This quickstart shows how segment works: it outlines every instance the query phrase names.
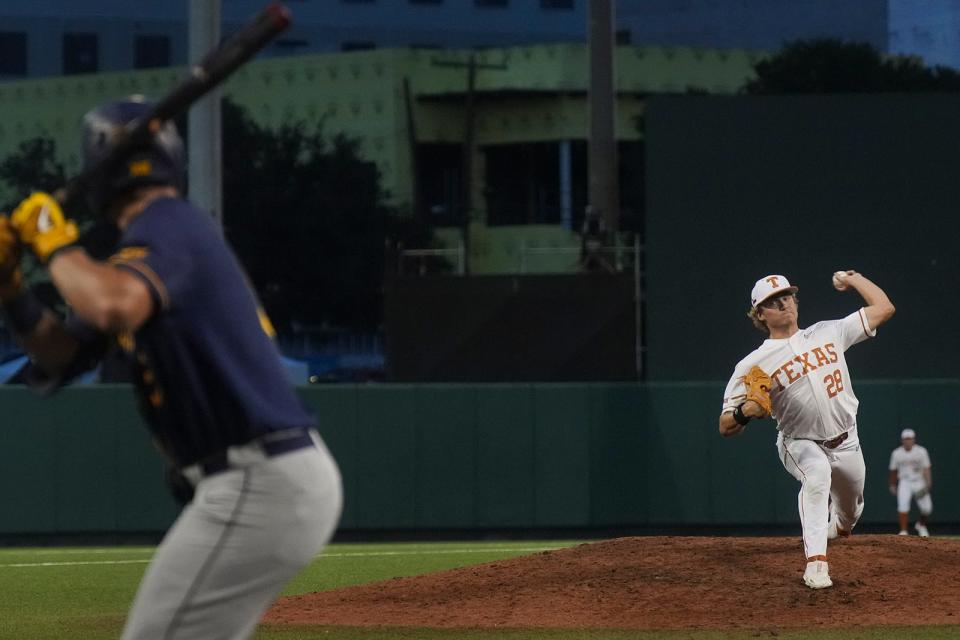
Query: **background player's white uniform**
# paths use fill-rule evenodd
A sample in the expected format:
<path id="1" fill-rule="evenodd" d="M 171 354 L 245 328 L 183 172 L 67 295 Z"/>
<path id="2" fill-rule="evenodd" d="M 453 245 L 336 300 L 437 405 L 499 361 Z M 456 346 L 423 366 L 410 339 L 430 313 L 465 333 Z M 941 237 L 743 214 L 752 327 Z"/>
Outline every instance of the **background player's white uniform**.
<path id="1" fill-rule="evenodd" d="M 910 512 L 911 500 L 916 492 L 927 488 L 923 470 L 930 468 L 931 464 L 928 452 L 923 446 L 914 444 L 908 452 L 902 445 L 893 451 L 890 459 L 889 470 L 897 472 L 898 483 L 897 488 L 897 507 L 899 513 L 906 513 Z M 923 515 L 927 516 L 931 514 L 933 505 L 931 496 L 928 492 L 916 500 L 918 508 Z"/>
<path id="2" fill-rule="evenodd" d="M 772 417 L 777 421 L 779 457 L 786 470 L 802 483 L 798 501 L 806 557 L 825 556 L 828 536 L 828 497 L 832 498 L 836 525 L 849 533 L 862 514 L 865 466 L 857 433 L 856 415 L 858 402 L 853 390 L 844 354 L 848 347 L 876 334 L 868 325 L 865 311 L 861 309 L 840 320 L 819 322 L 785 339 L 769 339 L 737 364 L 724 394 L 723 412 L 731 412 L 744 401 L 746 391 L 742 378 L 755 364 L 771 375 Z"/>

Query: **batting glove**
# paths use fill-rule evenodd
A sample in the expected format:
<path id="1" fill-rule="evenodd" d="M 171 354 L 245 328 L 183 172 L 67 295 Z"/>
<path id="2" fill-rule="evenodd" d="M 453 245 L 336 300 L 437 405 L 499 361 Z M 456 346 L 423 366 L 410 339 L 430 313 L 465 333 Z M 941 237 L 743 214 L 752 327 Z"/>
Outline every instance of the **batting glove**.
<path id="1" fill-rule="evenodd" d="M 20 203 L 11 216 L 12 224 L 22 243 L 30 248 L 40 261 L 44 263 L 48 262 L 55 252 L 76 242 L 79 235 L 77 225 L 71 220 L 67 220 L 58 202 L 47 193 L 36 192 Z"/>

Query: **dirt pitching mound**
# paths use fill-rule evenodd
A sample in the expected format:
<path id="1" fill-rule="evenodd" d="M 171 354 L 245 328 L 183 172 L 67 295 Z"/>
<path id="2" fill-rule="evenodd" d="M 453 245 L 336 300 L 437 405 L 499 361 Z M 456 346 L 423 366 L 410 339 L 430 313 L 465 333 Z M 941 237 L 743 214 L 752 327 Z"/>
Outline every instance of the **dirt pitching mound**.
<path id="1" fill-rule="evenodd" d="M 813 592 L 801 580 L 805 563 L 799 538 L 629 537 L 436 573 L 287 598 L 278 601 L 263 620 L 268 623 L 361 626 L 389 626 L 497 628 L 766 629 L 797 627 L 833 627 L 960 624 L 960 545 L 957 541 L 866 534 L 831 543 L 829 554 L 833 587 Z"/>

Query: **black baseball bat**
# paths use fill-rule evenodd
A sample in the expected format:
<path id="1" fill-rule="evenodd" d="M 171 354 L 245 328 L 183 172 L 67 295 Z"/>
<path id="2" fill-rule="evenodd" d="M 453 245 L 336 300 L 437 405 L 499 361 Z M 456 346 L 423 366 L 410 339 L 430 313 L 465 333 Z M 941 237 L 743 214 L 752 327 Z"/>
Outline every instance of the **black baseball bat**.
<path id="1" fill-rule="evenodd" d="M 269 42 L 289 26 L 291 19 L 289 10 L 280 2 L 272 2 L 258 16 L 209 53 L 197 64 L 191 68 L 188 77 L 155 104 L 154 108 L 144 117 L 130 123 L 108 155 L 73 178 L 57 196 L 64 208 L 69 208 L 97 178 L 127 158 L 131 152 L 149 142 L 165 123 L 187 110 L 196 101 L 222 82 L 238 68 L 258 53 Z"/>

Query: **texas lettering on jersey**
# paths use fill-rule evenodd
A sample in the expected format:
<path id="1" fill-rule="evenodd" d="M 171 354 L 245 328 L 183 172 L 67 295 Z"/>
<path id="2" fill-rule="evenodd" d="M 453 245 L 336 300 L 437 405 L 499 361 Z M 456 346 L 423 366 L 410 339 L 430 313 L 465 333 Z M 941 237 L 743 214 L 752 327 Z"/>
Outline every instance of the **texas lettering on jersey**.
<path id="1" fill-rule="evenodd" d="M 755 364 L 771 376 L 772 416 L 777 422 L 778 429 L 786 436 L 819 440 L 831 439 L 855 426 L 858 402 L 849 379 L 844 353 L 851 346 L 875 334 L 869 327 L 861 309 L 842 319 L 819 322 L 785 339 L 768 339 L 737 364 L 725 390 L 722 412 L 731 412 L 743 401 L 746 391 L 742 378 Z"/>
<path id="2" fill-rule="evenodd" d="M 815 347 L 796 356 L 785 362 L 769 374 L 774 384 L 773 392 L 784 390 L 788 386 L 802 379 L 811 372 L 831 364 L 839 363 L 839 357 L 834 343 L 828 342 L 821 346 Z M 833 398 L 844 389 L 842 373 L 839 369 L 835 369 L 822 379 L 826 387 L 828 397 Z M 724 397 L 724 403 L 728 403 L 732 399 Z M 746 397 L 742 394 L 733 398 L 733 399 Z"/>
<path id="3" fill-rule="evenodd" d="M 835 345 L 831 342 L 815 347 L 787 361 L 774 371 L 770 375 L 775 385 L 781 389 L 800 380 L 810 372 L 824 366 L 837 363 L 839 359 L 837 353 Z"/>

